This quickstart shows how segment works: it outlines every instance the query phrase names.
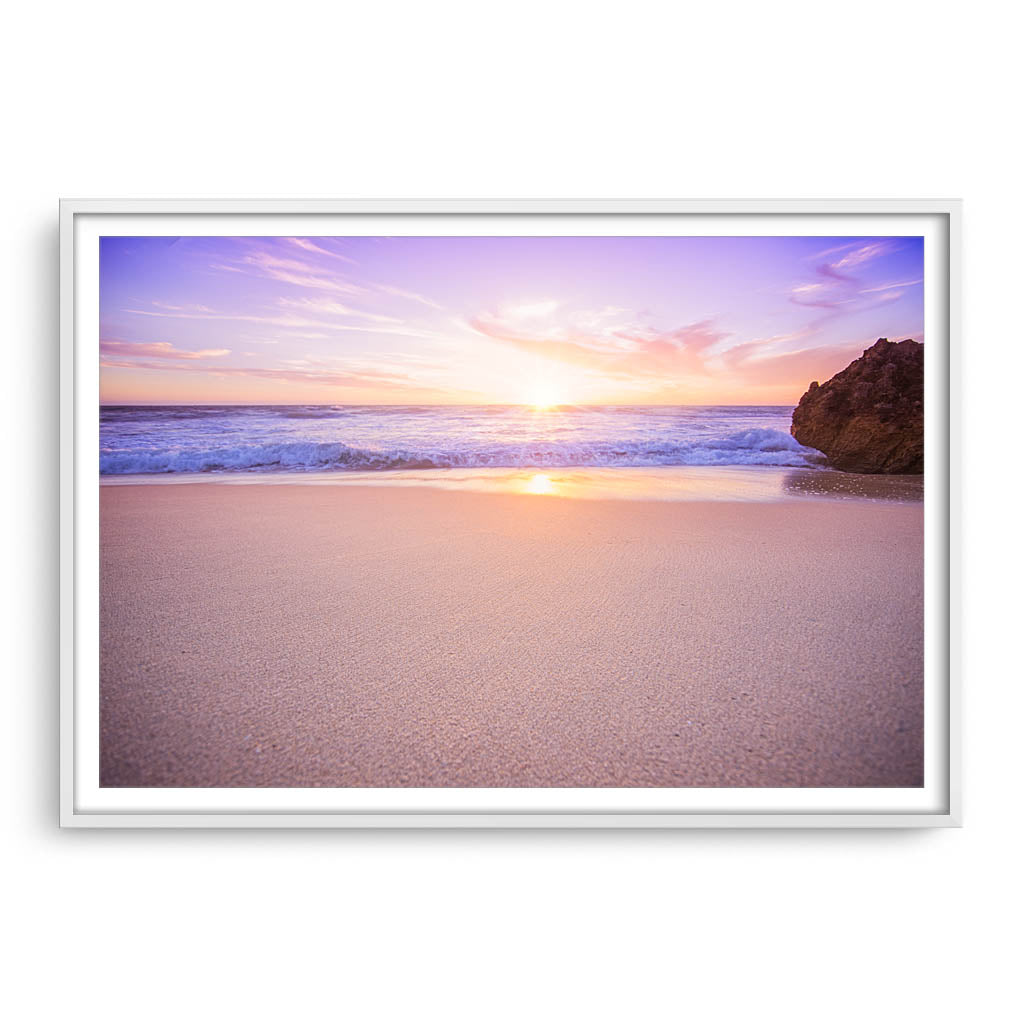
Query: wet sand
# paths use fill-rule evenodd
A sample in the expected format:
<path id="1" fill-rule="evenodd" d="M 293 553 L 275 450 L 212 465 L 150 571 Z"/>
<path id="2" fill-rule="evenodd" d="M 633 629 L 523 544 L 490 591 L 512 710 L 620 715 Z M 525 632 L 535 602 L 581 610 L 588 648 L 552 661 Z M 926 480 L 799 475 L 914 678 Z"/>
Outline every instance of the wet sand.
<path id="1" fill-rule="evenodd" d="M 919 786 L 923 775 L 922 504 L 798 497 L 773 502 L 571 500 L 542 494 L 471 493 L 427 487 L 173 484 L 101 487 L 101 784 L 105 786 L 541 786 Z"/>

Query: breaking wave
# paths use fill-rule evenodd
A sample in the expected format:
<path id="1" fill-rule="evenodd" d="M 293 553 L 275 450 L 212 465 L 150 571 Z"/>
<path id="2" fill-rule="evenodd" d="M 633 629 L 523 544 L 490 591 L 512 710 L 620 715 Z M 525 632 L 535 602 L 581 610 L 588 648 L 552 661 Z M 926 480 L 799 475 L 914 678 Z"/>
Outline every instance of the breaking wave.
<path id="1" fill-rule="evenodd" d="M 799 444 L 788 433 L 772 428 L 752 428 L 717 437 L 696 436 L 688 440 L 649 438 L 615 443 L 599 440 L 505 442 L 493 440 L 467 439 L 462 443 L 418 443 L 394 447 L 352 446 L 340 442 L 298 440 L 275 443 L 247 443 L 215 445 L 178 445 L 165 448 L 121 446 L 103 448 L 100 458 L 101 475 L 264 471 L 357 471 L 466 468 L 518 468 L 743 466 L 812 467 L 824 464 L 823 454 Z"/>

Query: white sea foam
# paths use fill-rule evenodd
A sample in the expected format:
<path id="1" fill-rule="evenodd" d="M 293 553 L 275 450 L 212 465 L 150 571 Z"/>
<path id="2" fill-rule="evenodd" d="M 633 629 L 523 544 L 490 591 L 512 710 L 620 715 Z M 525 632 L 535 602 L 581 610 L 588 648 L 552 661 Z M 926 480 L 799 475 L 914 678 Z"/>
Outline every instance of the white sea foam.
<path id="1" fill-rule="evenodd" d="M 824 463 L 822 454 L 799 444 L 788 434 L 789 407 L 577 407 L 540 412 L 522 407 L 306 407 L 114 407 L 102 409 L 100 472 L 108 475 L 259 471 L 357 471 L 447 468 L 521 468 L 723 466 L 813 467 Z"/>

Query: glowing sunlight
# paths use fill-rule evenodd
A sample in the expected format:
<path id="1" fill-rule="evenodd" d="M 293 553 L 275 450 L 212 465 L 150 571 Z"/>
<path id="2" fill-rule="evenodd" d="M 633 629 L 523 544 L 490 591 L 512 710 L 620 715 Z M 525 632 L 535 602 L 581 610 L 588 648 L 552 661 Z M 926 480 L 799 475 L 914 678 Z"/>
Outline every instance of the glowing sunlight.
<path id="1" fill-rule="evenodd" d="M 531 476 L 526 482 L 524 488 L 526 493 L 542 495 L 554 494 L 554 482 L 549 475 L 541 473 Z"/>
<path id="2" fill-rule="evenodd" d="M 548 381 L 536 381 L 529 390 L 528 404 L 539 410 L 549 409 L 561 404 L 565 404 L 554 385 Z"/>

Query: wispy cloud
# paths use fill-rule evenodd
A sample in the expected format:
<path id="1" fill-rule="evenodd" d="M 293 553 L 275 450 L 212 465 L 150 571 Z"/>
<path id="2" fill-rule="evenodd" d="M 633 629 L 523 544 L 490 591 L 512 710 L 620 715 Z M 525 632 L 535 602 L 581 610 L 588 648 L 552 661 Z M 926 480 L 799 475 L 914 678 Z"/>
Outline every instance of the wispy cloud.
<path id="1" fill-rule="evenodd" d="M 285 237 L 271 247 L 255 245 L 235 257 L 233 262 L 221 260 L 208 264 L 208 269 L 258 276 L 300 288 L 352 296 L 362 296 L 365 300 L 373 295 L 394 297 L 434 310 L 444 310 L 443 304 L 419 292 L 388 283 L 369 281 L 362 283 L 342 274 L 331 262 L 338 261 L 357 266 L 357 261 L 345 254 L 326 248 L 327 239 L 313 239 L 302 237 Z M 292 253 L 298 248 L 307 258 Z"/>
<path id="2" fill-rule="evenodd" d="M 269 315 L 218 312 L 211 310 L 206 312 L 176 311 L 171 309 L 151 310 L 125 308 L 121 312 L 143 316 L 173 319 L 209 321 L 231 321 L 256 323 L 279 327 L 324 327 L 321 321 L 287 315 Z"/>
<path id="3" fill-rule="evenodd" d="M 141 316 L 172 319 L 253 323 L 270 328 L 287 330 L 292 337 L 327 338 L 338 332 L 350 332 L 401 336 L 427 339 L 440 337 L 436 332 L 407 324 L 399 318 L 357 311 L 340 304 L 320 303 L 315 300 L 280 300 L 283 305 L 293 305 L 299 312 L 324 313 L 328 316 L 307 316 L 284 313 L 251 314 L 245 313 L 176 311 L 172 309 L 151 310 L 126 308 L 120 312 Z M 330 319 L 330 315 L 343 315 L 341 311 L 358 318 L 367 319 L 369 323 L 346 323 Z"/>
<path id="4" fill-rule="evenodd" d="M 558 309 L 560 304 L 557 300 L 551 299 L 542 301 L 520 304 L 504 308 L 502 312 L 505 318 L 515 320 L 533 320 L 543 317 L 549 317 Z"/>
<path id="5" fill-rule="evenodd" d="M 853 295 L 849 294 L 849 290 L 844 279 L 829 281 L 822 281 L 802 284 L 794 287 L 790 294 L 790 301 L 797 305 L 827 310 L 836 310 L 841 306 L 853 301 Z M 829 270 L 823 270 L 823 276 L 829 276 Z"/>
<path id="6" fill-rule="evenodd" d="M 281 367 L 239 367 L 213 366 L 206 371 L 213 376 L 232 376 L 251 377 L 275 380 L 341 387 L 363 387 L 385 383 L 394 384 L 413 383 L 408 375 L 360 370 L 351 371 L 316 368 L 308 369 Z"/>
<path id="7" fill-rule="evenodd" d="M 282 245 L 271 248 L 254 246 L 246 251 L 227 259 L 223 257 L 208 264 L 210 270 L 254 275 L 298 287 L 349 294 L 365 294 L 367 289 L 349 280 L 336 270 L 323 265 L 323 261 L 295 258 L 289 255 L 281 255 Z M 294 243 L 294 247 L 315 256 L 323 255 L 349 263 L 355 262 L 346 256 L 330 252 L 307 239 L 289 238 L 281 241 Z"/>
<path id="8" fill-rule="evenodd" d="M 171 342 L 131 342 L 118 339 L 109 338 L 100 340 L 100 351 L 102 356 L 140 357 L 164 360 L 202 360 L 230 355 L 230 350 L 225 348 L 213 349 L 204 349 L 196 351 L 177 348 Z"/>
<path id="9" fill-rule="evenodd" d="M 849 268 L 869 261 L 890 253 L 897 247 L 898 242 L 893 239 L 884 239 L 865 242 L 860 239 L 855 239 L 820 251 L 810 256 L 813 261 L 821 260 L 826 257 L 839 255 L 838 259 L 828 261 L 828 263 L 837 269 Z"/>
<path id="10" fill-rule="evenodd" d="M 321 245 L 309 238 L 299 237 L 288 237 L 285 241 L 306 251 L 311 253 L 325 256 L 343 261 L 350 264 L 356 264 L 355 260 L 344 254 L 327 249 Z"/>
<path id="11" fill-rule="evenodd" d="M 375 288 L 380 292 L 417 303 L 421 304 L 431 309 L 440 310 L 444 308 L 441 304 L 419 293 L 391 285 L 383 284 L 376 284 Z"/>
<path id="12" fill-rule="evenodd" d="M 151 304 L 160 309 L 168 311 L 181 312 L 192 312 L 209 313 L 214 312 L 209 307 L 197 304 L 179 305 L 153 300 Z"/>
<path id="13" fill-rule="evenodd" d="M 311 314 L 329 318 L 346 317 L 353 317 L 370 320 L 374 322 L 398 324 L 404 323 L 403 319 L 395 316 L 374 313 L 364 310 L 351 307 L 332 299 L 308 298 L 295 299 L 283 298 L 278 301 L 283 306 L 298 309 Z"/>
<path id="14" fill-rule="evenodd" d="M 922 278 L 917 278 L 913 280 L 894 282 L 861 289 L 861 294 L 867 294 L 875 292 L 890 291 L 896 289 L 902 289 L 924 283 Z"/>
<path id="15" fill-rule="evenodd" d="M 890 239 L 864 243 L 850 243 L 822 251 L 817 257 L 833 256 L 815 267 L 815 280 L 798 284 L 790 290 L 789 298 L 792 303 L 825 311 L 826 315 L 834 315 L 863 301 L 859 296 L 874 292 L 885 292 L 880 301 L 891 301 L 900 296 L 891 294 L 899 285 L 885 285 L 877 287 L 864 287 L 858 274 L 867 269 L 870 264 L 893 251 L 897 243 Z"/>
<path id="16" fill-rule="evenodd" d="M 242 256 L 242 262 L 247 265 L 253 267 L 263 275 L 277 281 L 297 286 L 347 294 L 365 294 L 366 289 L 344 278 L 339 274 L 325 273 L 323 268 L 301 261 L 278 256 L 272 253 L 258 250 Z"/>
<path id="17" fill-rule="evenodd" d="M 838 260 L 831 264 L 832 268 L 837 271 L 848 271 L 872 261 L 892 251 L 894 244 L 891 240 L 883 240 L 856 247 L 848 251 Z"/>
<path id="18" fill-rule="evenodd" d="M 411 386 L 415 383 L 410 375 L 388 366 L 352 365 L 308 359 L 300 360 L 281 360 L 285 365 L 262 367 L 211 365 L 197 365 L 190 360 L 214 358 L 229 354 L 228 350 L 210 350 L 200 353 L 170 354 L 165 346 L 152 343 L 106 342 L 100 344 L 105 354 L 101 357 L 101 365 L 110 368 L 121 368 L 158 371 L 167 369 L 166 363 L 160 361 L 170 359 L 188 360 L 176 369 L 217 377 L 248 377 L 324 386 L 356 388 L 374 387 L 382 385 L 397 386 Z M 257 353 L 244 353 L 249 357 Z"/>

